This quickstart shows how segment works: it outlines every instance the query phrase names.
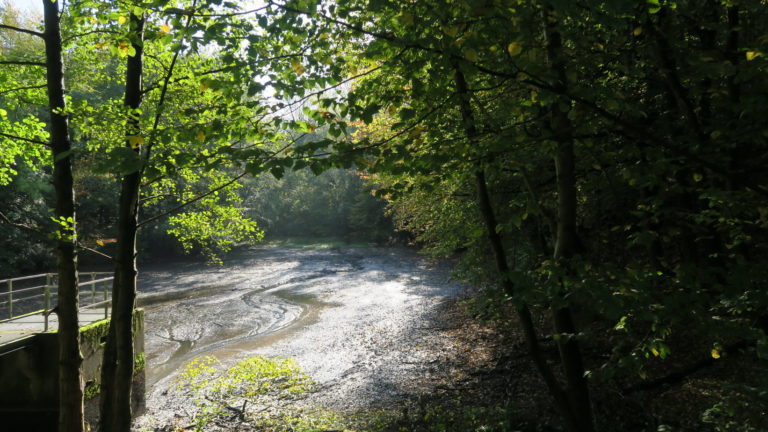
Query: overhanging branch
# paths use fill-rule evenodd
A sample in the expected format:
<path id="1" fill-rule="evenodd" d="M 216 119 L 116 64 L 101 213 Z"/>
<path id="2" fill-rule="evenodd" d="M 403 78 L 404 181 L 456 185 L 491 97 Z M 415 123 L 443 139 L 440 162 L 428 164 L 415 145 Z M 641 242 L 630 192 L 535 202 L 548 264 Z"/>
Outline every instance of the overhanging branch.
<path id="1" fill-rule="evenodd" d="M 42 62 L 26 61 L 12 61 L 8 60 L 10 61 L 0 61 L 0 65 L 4 65 L 31 66 L 37 66 L 44 67 L 47 65 L 46 64 Z"/>
<path id="2" fill-rule="evenodd" d="M 40 32 L 35 31 L 23 28 L 21 28 L 4 24 L 0 24 L 0 29 L 6 29 L 28 34 L 38 37 L 43 38 L 44 34 Z"/>
<path id="3" fill-rule="evenodd" d="M 0 136 L 3 136 L 7 138 L 24 141 L 27 142 L 42 145 L 47 147 L 51 146 L 48 143 L 41 141 L 33 139 L 27 138 L 0 132 Z"/>
<path id="4" fill-rule="evenodd" d="M 44 84 L 38 84 L 40 85 L 27 86 L 9 89 L 7 90 L 0 91 L 0 95 L 18 91 L 19 91 L 44 88 L 48 85 Z"/>

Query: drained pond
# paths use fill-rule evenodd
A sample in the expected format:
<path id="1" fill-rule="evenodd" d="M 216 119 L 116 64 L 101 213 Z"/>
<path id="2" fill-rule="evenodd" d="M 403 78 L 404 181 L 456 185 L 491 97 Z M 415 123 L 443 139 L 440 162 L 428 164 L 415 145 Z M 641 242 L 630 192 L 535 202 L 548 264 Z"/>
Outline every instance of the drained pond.
<path id="1" fill-rule="evenodd" d="M 424 372 L 415 366 L 436 353 L 421 352 L 413 334 L 429 326 L 436 307 L 446 299 L 458 296 L 466 287 L 450 280 L 448 266 L 427 261 L 411 250 L 400 248 L 339 248 L 321 247 L 295 248 L 264 246 L 239 252 L 228 258 L 223 266 L 192 264 L 148 266 L 142 269 L 139 282 L 140 294 L 139 305 L 145 309 L 145 348 L 147 363 L 147 413 L 142 420 L 165 424 L 184 411 L 186 401 L 173 397 L 172 392 L 180 370 L 191 361 L 209 355 L 226 365 L 253 355 L 292 357 L 302 370 L 322 387 L 322 404 L 336 409 L 390 402 L 407 393 L 411 382 Z"/>

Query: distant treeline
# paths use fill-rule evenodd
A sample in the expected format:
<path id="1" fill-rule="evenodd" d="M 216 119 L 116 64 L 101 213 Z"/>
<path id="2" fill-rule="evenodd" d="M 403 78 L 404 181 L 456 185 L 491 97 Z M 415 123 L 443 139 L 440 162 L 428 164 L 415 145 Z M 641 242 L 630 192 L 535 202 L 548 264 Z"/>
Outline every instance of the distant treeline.
<path id="1" fill-rule="evenodd" d="M 385 214 L 386 202 L 373 196 L 367 189 L 365 179 L 354 169 L 334 169 L 315 175 L 308 169 L 287 173 L 279 180 L 268 174 L 258 177 L 248 177 L 242 181 L 243 187 L 238 190 L 247 216 L 256 221 L 267 239 L 299 237 L 335 237 L 341 240 L 383 243 L 389 241 L 393 234 L 391 219 Z M 105 244 L 102 251 L 110 255 L 117 208 L 112 204 L 118 193 L 118 184 L 84 175 L 78 178 L 79 186 L 78 213 L 82 237 Z M 29 171 L 17 176 L 9 186 L 0 189 L 0 199 L 4 204 L 4 213 L 14 220 L 28 220 L 28 225 L 45 226 L 53 212 L 46 204 L 52 200 L 49 173 Z M 6 224 L 0 224 L 0 238 L 4 239 L 0 254 L 0 276 L 13 276 L 51 270 L 55 264 L 47 239 L 43 234 L 32 235 L 28 232 Z M 169 225 L 166 218 L 145 226 L 139 237 L 139 247 L 145 260 L 182 257 L 186 255 L 179 241 L 168 233 Z M 81 264 L 92 266 L 109 265 L 105 257 L 83 251 L 80 258 Z M 168 209 L 151 207 L 142 217 L 149 218 Z M 192 254 L 199 254 L 200 249 L 192 249 Z"/>

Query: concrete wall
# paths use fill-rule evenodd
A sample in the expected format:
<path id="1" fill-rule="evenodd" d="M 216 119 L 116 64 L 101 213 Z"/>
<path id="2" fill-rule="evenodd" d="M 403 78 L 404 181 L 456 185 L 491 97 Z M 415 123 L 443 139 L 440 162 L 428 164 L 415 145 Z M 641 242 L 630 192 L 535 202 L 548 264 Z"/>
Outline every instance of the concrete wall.
<path id="1" fill-rule="evenodd" d="M 58 342 L 56 333 L 42 333 L 0 348 L 0 430 L 17 431 L 55 431 L 58 417 Z M 81 352 L 84 358 L 83 362 L 82 373 L 85 384 L 86 403 L 86 417 L 89 423 L 93 424 L 97 421 L 101 366 L 104 343 L 108 332 L 109 320 L 104 320 L 81 328 Z M 134 320 L 134 344 L 137 366 L 134 372 L 133 394 L 134 398 L 134 412 L 141 412 L 144 408 L 144 329 L 143 310 L 137 310 Z"/>

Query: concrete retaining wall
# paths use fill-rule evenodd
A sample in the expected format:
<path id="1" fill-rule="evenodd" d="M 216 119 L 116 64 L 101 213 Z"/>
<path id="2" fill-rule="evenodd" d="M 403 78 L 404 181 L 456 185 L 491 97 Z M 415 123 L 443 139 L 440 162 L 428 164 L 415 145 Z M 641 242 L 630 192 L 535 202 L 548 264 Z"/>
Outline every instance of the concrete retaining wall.
<path id="1" fill-rule="evenodd" d="M 55 431 L 58 417 L 58 342 L 56 333 L 43 333 L 0 347 L 0 429 L 11 431 Z M 98 417 L 98 408 L 101 368 L 104 345 L 108 331 L 109 323 L 108 319 L 81 328 L 81 351 L 83 358 L 82 373 L 85 385 L 86 405 L 86 417 L 89 423 L 94 424 Z M 144 329 L 143 310 L 137 310 L 134 319 L 134 346 L 136 354 L 136 367 L 134 372 L 133 393 L 134 412 L 141 412 L 144 407 Z"/>

